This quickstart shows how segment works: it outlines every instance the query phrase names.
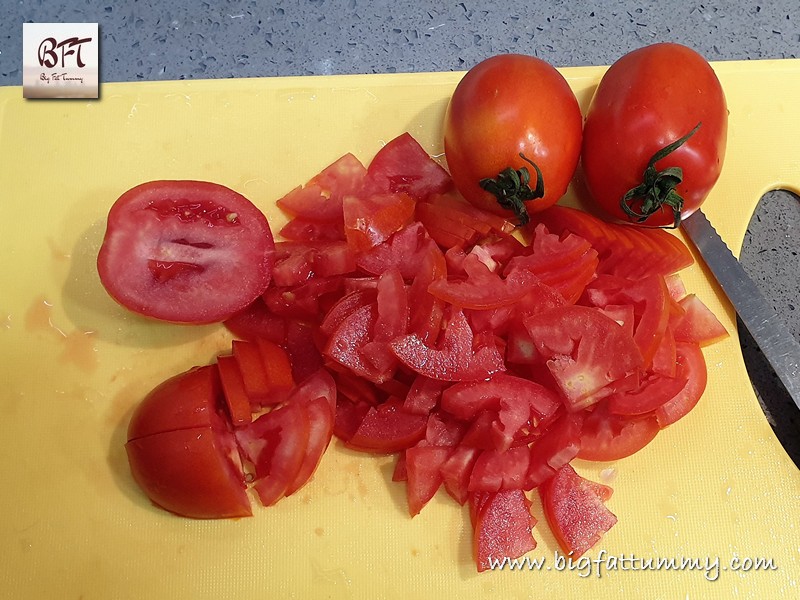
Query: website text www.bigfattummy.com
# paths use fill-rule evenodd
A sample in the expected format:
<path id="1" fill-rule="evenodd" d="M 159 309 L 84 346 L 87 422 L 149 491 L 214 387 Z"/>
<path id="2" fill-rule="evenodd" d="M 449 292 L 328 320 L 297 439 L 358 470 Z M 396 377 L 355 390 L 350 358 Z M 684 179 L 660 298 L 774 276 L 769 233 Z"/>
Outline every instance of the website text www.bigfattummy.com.
<path id="1" fill-rule="evenodd" d="M 574 558 L 556 551 L 551 563 L 544 557 L 525 557 L 514 559 L 505 558 L 499 559 L 488 558 L 490 570 L 571 572 L 582 578 L 595 577 L 601 578 L 606 574 L 617 572 L 648 571 L 693 571 L 701 573 L 709 581 L 717 581 L 724 572 L 774 571 L 778 569 L 774 559 L 761 557 L 742 557 L 735 555 L 725 560 L 718 556 L 698 557 L 641 557 L 634 554 L 610 554 L 601 549 L 595 557 L 585 556 Z"/>

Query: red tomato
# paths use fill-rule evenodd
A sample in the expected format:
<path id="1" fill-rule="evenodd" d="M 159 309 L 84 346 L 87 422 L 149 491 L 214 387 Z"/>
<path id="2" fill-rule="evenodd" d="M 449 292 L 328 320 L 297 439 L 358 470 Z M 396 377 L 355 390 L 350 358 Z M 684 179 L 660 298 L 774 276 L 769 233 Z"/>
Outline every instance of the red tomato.
<path id="1" fill-rule="evenodd" d="M 605 404 L 600 404 L 584 419 L 580 439 L 580 449 L 577 456 L 582 459 L 594 461 L 612 461 L 621 459 L 636 453 L 653 440 L 659 431 L 658 423 L 653 415 L 645 415 L 641 417 L 627 417 L 611 414 Z"/>
<path id="2" fill-rule="evenodd" d="M 678 304 L 685 310 L 684 314 L 676 319 L 674 330 L 674 336 L 676 341 L 697 343 L 701 346 L 710 345 L 728 337 L 729 333 L 709 308 L 694 294 L 689 294 L 681 299 Z"/>
<path id="3" fill-rule="evenodd" d="M 557 205 L 535 216 L 534 223 L 544 223 L 550 232 L 563 236 L 569 231 L 588 241 L 597 252 L 599 260 L 596 272 L 631 278 L 640 278 L 652 274 L 669 275 L 693 264 L 694 260 L 690 251 L 679 238 L 664 230 L 627 227 L 619 224 L 606 223 L 590 214 L 577 209 Z"/>
<path id="4" fill-rule="evenodd" d="M 132 474 L 137 483 L 154 503 L 169 511 L 182 516 L 196 518 L 225 518 L 250 516 L 252 513 L 242 473 L 229 457 L 237 452 L 230 433 L 200 427 L 168 431 L 129 441 L 125 446 Z"/>
<path id="5" fill-rule="evenodd" d="M 367 169 L 366 186 L 370 193 L 407 195 L 417 201 L 424 200 L 434 194 L 446 192 L 452 187 L 452 181 L 446 171 L 436 163 L 410 134 L 404 133 L 387 143 L 375 156 Z"/>
<path id="6" fill-rule="evenodd" d="M 469 202 L 488 211 L 514 217 L 523 225 L 528 219 L 528 213 L 542 210 L 558 201 L 564 194 L 576 168 L 580 152 L 583 119 L 576 98 L 563 76 L 553 67 L 540 59 L 530 56 L 508 54 L 488 58 L 472 68 L 463 78 L 455 89 L 445 116 L 444 141 L 447 162 L 456 187 Z M 523 168 L 530 184 L 519 186 L 519 173 Z M 536 194 L 536 189 L 542 182 L 543 194 Z M 487 190 L 494 188 L 500 197 Z M 494 186 L 485 180 L 496 180 Z M 541 171 L 541 181 L 536 170 Z"/>
<path id="7" fill-rule="evenodd" d="M 412 517 L 419 513 L 424 506 L 431 500 L 441 485 L 443 480 L 440 469 L 451 453 L 451 448 L 426 445 L 417 445 L 405 451 L 407 482 L 406 489 L 409 512 Z"/>
<path id="8" fill-rule="evenodd" d="M 676 342 L 677 366 L 677 377 L 686 378 L 687 382 L 682 390 L 673 398 L 657 409 L 656 414 L 660 428 L 663 428 L 679 420 L 691 411 L 697 403 L 705 390 L 707 382 L 707 371 L 704 357 L 701 349 L 697 344 L 686 342 Z"/>
<path id="9" fill-rule="evenodd" d="M 589 191 L 598 204 L 612 216 L 623 221 L 644 222 L 650 226 L 666 226 L 675 224 L 698 208 L 717 181 L 723 165 L 727 135 L 727 106 L 722 88 L 712 68 L 704 58 L 692 49 L 673 43 L 660 43 L 634 50 L 617 60 L 603 76 L 588 109 L 584 129 L 582 162 Z M 680 146 L 667 153 L 675 142 L 686 139 Z"/>
<path id="10" fill-rule="evenodd" d="M 500 563 L 504 558 L 515 559 L 536 548 L 536 543 L 532 535 L 532 530 L 537 521 L 530 513 L 531 502 L 521 490 L 509 490 L 484 495 L 478 494 L 470 494 L 470 503 L 476 505 L 471 510 L 475 513 L 474 524 L 473 551 L 478 571 L 482 572 L 490 568 L 492 562 Z"/>
<path id="11" fill-rule="evenodd" d="M 273 237 L 265 216 L 245 197 L 221 185 L 194 181 L 155 181 L 137 186 L 123 194 L 109 210 L 106 233 L 98 257 L 97 265 L 101 281 L 111 297 L 130 310 L 153 318 L 182 323 L 207 323 L 221 321 L 244 309 L 265 290 L 270 282 L 274 257 Z"/>
<path id="12" fill-rule="evenodd" d="M 545 514 L 549 525 L 563 551 L 569 554 L 574 561 L 596 544 L 617 522 L 616 516 L 607 509 L 604 503 L 612 494 L 612 488 L 585 479 L 578 475 L 570 465 L 565 465 L 549 480 L 539 488 Z"/>
<path id="13" fill-rule="evenodd" d="M 198 518 L 218 518 L 247 516 L 252 513 L 245 489 L 244 477 L 234 441 L 228 431 L 222 415 L 222 392 L 216 365 L 193 369 L 169 379 L 151 391 L 137 408 L 129 424 L 126 450 L 132 474 L 137 483 L 153 502 L 165 509 L 183 516 Z"/>
<path id="14" fill-rule="evenodd" d="M 129 423 L 127 437 L 129 441 L 158 433 L 192 428 L 205 427 L 221 430 L 225 429 L 225 423 L 221 415 L 223 403 L 221 385 L 216 365 L 209 365 L 195 368 L 167 379 L 149 392 L 135 410 Z"/>
<path id="15" fill-rule="evenodd" d="M 580 410 L 599 400 L 595 394 L 612 382 L 622 378 L 642 365 L 642 358 L 634 340 L 613 320 L 595 309 L 578 305 L 559 307 L 524 319 L 524 324 L 540 356 L 548 361 L 547 366 L 557 382 L 569 410 Z"/>

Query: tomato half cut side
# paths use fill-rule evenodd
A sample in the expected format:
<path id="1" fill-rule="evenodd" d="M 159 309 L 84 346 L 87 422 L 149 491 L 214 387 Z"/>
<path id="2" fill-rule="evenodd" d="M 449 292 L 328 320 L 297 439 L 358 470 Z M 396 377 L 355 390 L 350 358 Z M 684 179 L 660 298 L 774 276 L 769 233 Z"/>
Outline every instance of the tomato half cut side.
<path id="1" fill-rule="evenodd" d="M 109 211 L 105 236 L 98 257 L 97 266 L 101 281 L 111 297 L 130 310 L 149 317 L 178 323 L 208 323 L 222 321 L 244 309 L 265 290 L 270 282 L 274 258 L 274 241 L 267 219 L 247 198 L 228 188 L 214 183 L 194 181 L 154 181 L 137 186 L 121 195 Z M 247 269 L 238 268 L 245 263 Z"/>

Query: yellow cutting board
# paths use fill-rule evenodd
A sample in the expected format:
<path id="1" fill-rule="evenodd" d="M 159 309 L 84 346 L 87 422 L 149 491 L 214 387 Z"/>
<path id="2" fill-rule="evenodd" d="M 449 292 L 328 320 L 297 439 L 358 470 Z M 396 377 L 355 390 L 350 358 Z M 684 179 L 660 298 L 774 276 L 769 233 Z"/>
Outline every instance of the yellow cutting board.
<path id="1" fill-rule="evenodd" d="M 21 87 L 0 89 L 0 474 L 0 580 L 5 598 L 171 598 L 619 598 L 797 598 L 800 573 L 800 475 L 775 438 L 752 391 L 735 334 L 734 312 L 699 263 L 683 272 L 685 284 L 718 314 L 733 337 L 706 350 L 710 384 L 697 409 L 635 456 L 613 464 L 575 463 L 580 473 L 615 487 L 609 505 L 620 521 L 588 556 L 598 562 L 566 568 L 534 497 L 537 547 L 529 556 L 546 561 L 540 570 L 476 573 L 471 556 L 468 512 L 442 493 L 413 520 L 407 516 L 403 485 L 390 482 L 393 460 L 358 454 L 333 443 L 313 481 L 296 495 L 243 520 L 197 521 L 176 517 L 151 506 L 130 477 L 123 447 L 128 419 L 139 399 L 160 381 L 229 349 L 229 336 L 220 326 L 184 327 L 152 322 L 127 313 L 105 295 L 94 266 L 110 205 L 127 188 L 152 179 L 204 179 L 222 183 L 250 197 L 269 217 L 276 232 L 284 220 L 273 202 L 347 151 L 367 162 L 384 143 L 407 129 L 434 155 L 442 157 L 442 120 L 447 101 L 462 73 L 424 74 L 106 84 L 98 101 L 23 100 Z M 740 247 L 747 224 L 761 193 L 778 185 L 797 191 L 800 180 L 800 61 L 715 63 L 730 106 L 729 148 L 723 174 L 705 209 L 732 248 Z M 575 68 L 563 69 L 585 110 L 603 68 Z M 658 560 L 698 559 L 698 569 L 657 567 Z M 756 570 L 751 560 L 766 559 L 773 568 Z M 733 570 L 729 563 L 737 558 L 750 571 Z"/>

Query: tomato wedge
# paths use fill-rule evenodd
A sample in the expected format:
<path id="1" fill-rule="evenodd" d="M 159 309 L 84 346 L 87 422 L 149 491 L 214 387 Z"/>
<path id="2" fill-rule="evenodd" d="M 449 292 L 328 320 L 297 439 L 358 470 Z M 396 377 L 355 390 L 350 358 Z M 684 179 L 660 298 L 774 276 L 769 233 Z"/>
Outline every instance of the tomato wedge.
<path id="1" fill-rule="evenodd" d="M 101 282 L 111 297 L 130 310 L 149 317 L 178 323 L 208 323 L 222 321 L 244 309 L 265 290 L 270 282 L 274 258 L 273 236 L 266 218 L 248 199 L 234 191 L 218 184 L 196 181 L 155 181 L 136 186 L 119 197 L 109 211 L 105 236 L 98 255 L 97 266 Z M 248 265 L 248 269 L 239 269 L 242 264 Z"/>
<path id="2" fill-rule="evenodd" d="M 597 543 L 617 522 L 616 517 L 603 503 L 611 497 L 612 491 L 610 487 L 587 480 L 578 475 L 570 465 L 565 465 L 549 480 L 539 488 L 546 517 L 551 529 L 564 552 L 571 556 L 573 560 L 577 559 Z"/>
<path id="3" fill-rule="evenodd" d="M 536 548 L 536 543 L 531 532 L 537 521 L 530 513 L 531 502 L 521 490 L 509 490 L 485 495 L 475 494 L 470 495 L 470 503 L 476 505 L 472 509 L 475 513 L 473 547 L 477 568 L 479 572 L 489 569 L 493 562 L 499 563 L 504 558 L 518 558 Z"/>

